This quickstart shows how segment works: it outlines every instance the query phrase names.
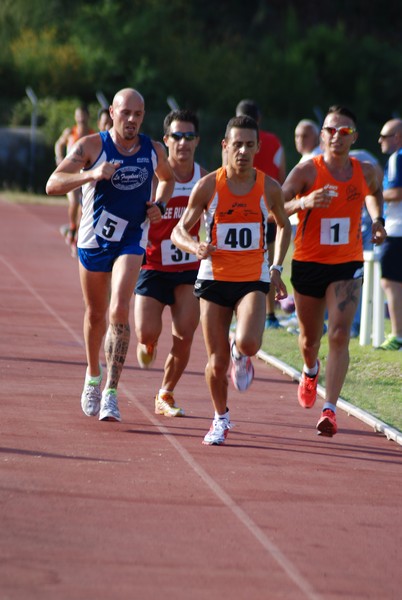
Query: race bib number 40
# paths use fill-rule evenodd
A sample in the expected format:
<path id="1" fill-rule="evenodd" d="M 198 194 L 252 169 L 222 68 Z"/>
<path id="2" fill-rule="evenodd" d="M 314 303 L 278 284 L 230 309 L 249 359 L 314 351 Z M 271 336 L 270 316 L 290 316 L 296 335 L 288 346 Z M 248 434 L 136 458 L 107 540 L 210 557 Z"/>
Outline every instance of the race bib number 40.
<path id="1" fill-rule="evenodd" d="M 258 249 L 260 245 L 261 226 L 260 223 L 218 223 L 217 228 L 217 245 L 219 249 L 235 251 L 251 250 Z"/>
<path id="2" fill-rule="evenodd" d="M 320 241 L 321 245 L 344 245 L 349 243 L 350 222 L 350 218 L 323 218 L 321 221 L 321 226 Z"/>
<path id="3" fill-rule="evenodd" d="M 114 242 L 118 242 L 120 241 L 127 226 L 128 222 L 127 220 L 118 217 L 104 210 L 101 215 L 95 228 L 95 233 L 99 236 L 108 241 Z"/>

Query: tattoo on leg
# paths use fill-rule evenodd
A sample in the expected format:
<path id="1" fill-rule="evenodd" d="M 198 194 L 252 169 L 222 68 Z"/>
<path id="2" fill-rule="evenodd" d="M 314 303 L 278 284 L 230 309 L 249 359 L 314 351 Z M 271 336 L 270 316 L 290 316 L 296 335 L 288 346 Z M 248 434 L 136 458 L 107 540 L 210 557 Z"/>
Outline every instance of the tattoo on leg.
<path id="1" fill-rule="evenodd" d="M 338 300 L 338 308 L 342 313 L 351 302 L 357 307 L 358 301 L 358 296 L 357 292 L 360 288 L 361 284 L 360 280 L 353 280 L 351 281 L 343 281 L 336 284 L 335 289 L 335 293 Z"/>
<path id="2" fill-rule="evenodd" d="M 130 326 L 127 324 L 110 324 L 105 339 L 105 352 L 108 371 L 108 376 L 107 387 L 112 388 L 116 388 L 118 384 L 123 366 L 127 355 L 130 337 Z"/>

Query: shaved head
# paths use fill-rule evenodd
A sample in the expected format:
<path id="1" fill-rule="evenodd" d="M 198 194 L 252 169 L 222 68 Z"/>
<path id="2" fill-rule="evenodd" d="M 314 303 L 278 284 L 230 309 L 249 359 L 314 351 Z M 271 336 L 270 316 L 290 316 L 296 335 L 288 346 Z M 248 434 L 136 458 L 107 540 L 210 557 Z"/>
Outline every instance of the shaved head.
<path id="1" fill-rule="evenodd" d="M 132 88 L 124 88 L 116 93 L 113 99 L 113 102 L 110 108 L 110 114 L 113 120 L 112 135 L 114 141 L 120 143 L 119 138 L 129 141 L 135 139 L 139 133 L 140 128 L 144 118 L 145 113 L 143 96 L 136 90 Z"/>
<path id="2" fill-rule="evenodd" d="M 386 129 L 388 133 L 402 133 L 402 120 L 397 118 L 390 120 L 386 122 L 383 129 Z"/>
<path id="3" fill-rule="evenodd" d="M 115 95 L 113 99 L 112 105 L 115 107 L 123 103 L 128 100 L 134 100 L 143 104 L 145 104 L 143 96 L 136 90 L 132 88 L 123 88 L 122 90 L 118 91 Z"/>

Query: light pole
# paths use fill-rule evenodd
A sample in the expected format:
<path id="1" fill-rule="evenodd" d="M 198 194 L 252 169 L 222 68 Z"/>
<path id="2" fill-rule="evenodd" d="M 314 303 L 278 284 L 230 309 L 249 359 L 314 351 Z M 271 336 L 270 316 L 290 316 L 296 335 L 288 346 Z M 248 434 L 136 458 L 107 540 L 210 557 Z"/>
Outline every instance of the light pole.
<path id="1" fill-rule="evenodd" d="M 33 191 L 34 176 L 35 168 L 36 141 L 37 117 L 38 98 L 31 87 L 27 87 L 25 91 L 28 97 L 32 104 L 31 120 L 30 141 L 30 152 L 29 175 L 29 185 L 30 191 Z"/>

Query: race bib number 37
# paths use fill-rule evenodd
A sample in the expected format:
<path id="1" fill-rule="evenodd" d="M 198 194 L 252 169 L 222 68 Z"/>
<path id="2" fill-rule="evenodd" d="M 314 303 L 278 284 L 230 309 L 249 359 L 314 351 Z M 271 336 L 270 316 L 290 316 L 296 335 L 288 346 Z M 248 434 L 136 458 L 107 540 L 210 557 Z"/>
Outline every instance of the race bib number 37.
<path id="1" fill-rule="evenodd" d="M 95 228 L 95 233 L 99 236 L 106 240 L 114 242 L 118 242 L 120 241 L 127 226 L 128 222 L 127 220 L 118 217 L 104 210 L 101 215 Z"/>
<path id="2" fill-rule="evenodd" d="M 218 223 L 217 228 L 217 244 L 219 249 L 235 251 L 250 250 L 258 249 L 260 246 L 260 233 L 261 231 L 259 223 Z"/>
<path id="3" fill-rule="evenodd" d="M 184 251 L 178 248 L 169 240 L 163 240 L 161 244 L 161 250 L 162 264 L 166 266 L 175 265 L 194 263 L 199 262 L 195 255 Z"/>
<path id="4" fill-rule="evenodd" d="M 320 241 L 321 245 L 344 245 L 349 243 L 350 219 L 348 218 L 323 218 L 321 221 L 321 226 Z"/>

